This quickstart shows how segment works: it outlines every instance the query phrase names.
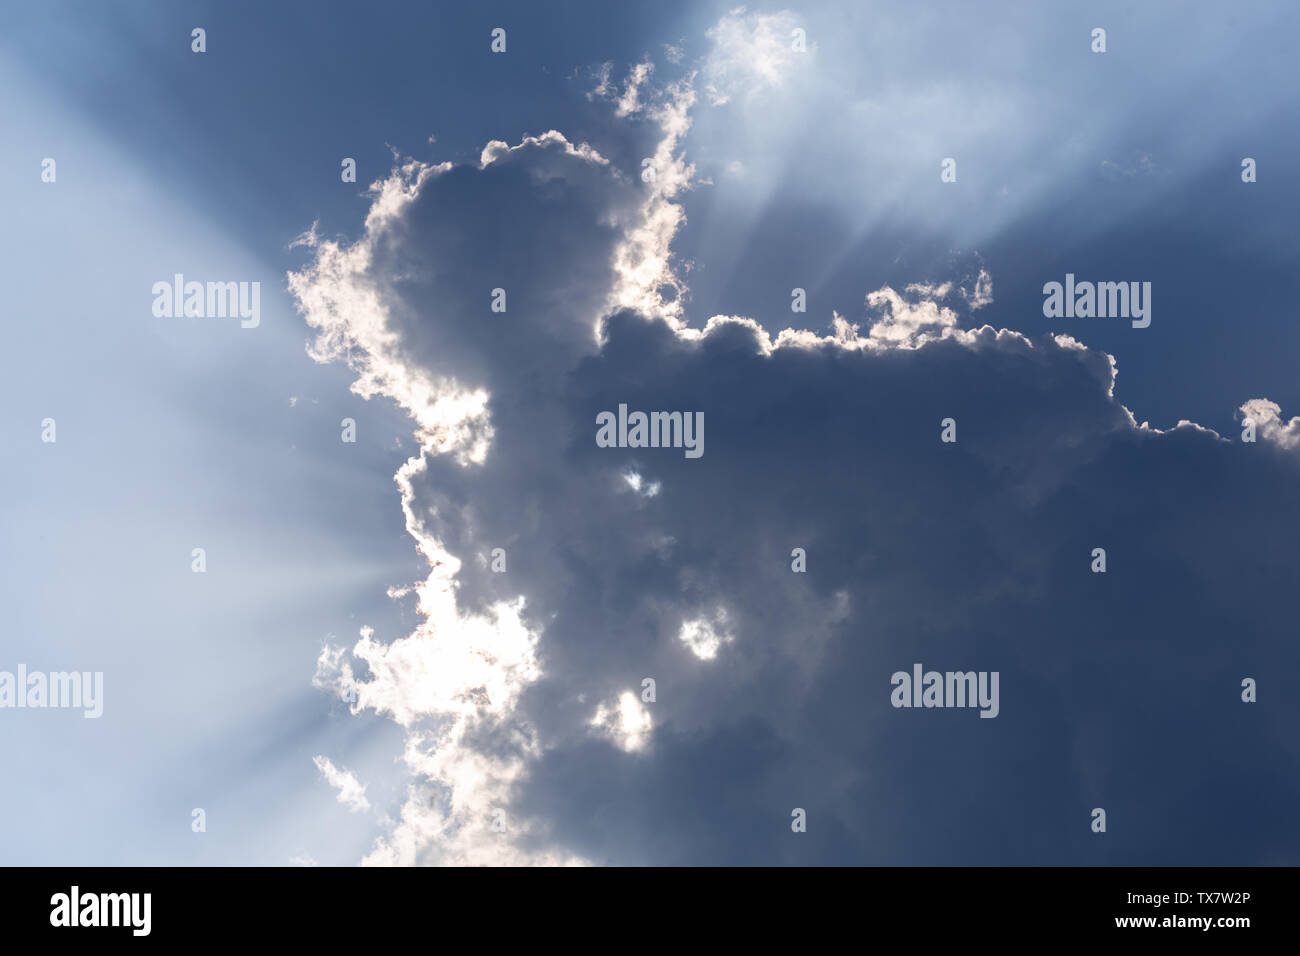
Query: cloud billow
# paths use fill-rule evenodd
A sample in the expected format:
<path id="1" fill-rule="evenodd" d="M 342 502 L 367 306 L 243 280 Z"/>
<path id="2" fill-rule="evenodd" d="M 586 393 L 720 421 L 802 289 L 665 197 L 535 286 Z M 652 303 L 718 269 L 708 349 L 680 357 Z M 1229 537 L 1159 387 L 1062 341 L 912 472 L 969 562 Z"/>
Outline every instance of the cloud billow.
<path id="1" fill-rule="evenodd" d="M 968 287 L 864 290 L 863 315 L 769 336 L 770 316 L 721 316 L 693 325 L 681 295 L 662 297 L 665 284 L 685 286 L 669 245 L 682 223 L 673 200 L 691 181 L 678 145 L 690 90 L 639 90 L 638 105 L 663 128 L 662 177 L 652 184 L 555 132 L 487 148 L 477 166 L 405 164 L 377 186 L 365 235 L 352 245 L 306 236 L 314 259 L 289 279 L 323 360 L 349 360 L 362 395 L 391 397 L 411 413 L 422 448 L 396 476 L 408 527 L 431 570 L 415 589 L 423 622 L 411 635 L 372 635 L 323 655 L 317 680 L 405 727 L 411 786 L 400 814 L 367 859 L 379 863 L 1293 863 L 1297 835 L 1286 798 L 1300 782 L 1287 729 L 1298 714 L 1282 683 L 1300 662 L 1287 630 L 1297 581 L 1288 532 L 1300 517 L 1296 454 L 1281 425 L 1247 445 L 1187 423 L 1163 432 L 1140 426 L 1114 396 L 1114 361 L 1063 336 L 1030 337 L 970 320 L 997 322 L 987 274 Z M 890 675 L 917 662 L 929 669 L 1001 672 L 1001 710 L 994 721 L 963 710 L 891 708 Z M 707 451 L 695 460 L 672 448 L 597 447 L 596 415 L 618 408 L 704 413 Z M 1243 677 L 1260 680 L 1260 703 L 1240 701 Z M 1092 808 L 1107 808 L 1108 833 L 1089 832 Z M 790 832 L 794 807 L 808 810 L 808 833 Z M 1107 573 L 1091 572 L 1092 549 L 1106 549 Z M 793 548 L 806 549 L 807 573 L 791 571 Z M 493 288 L 506 289 L 506 311 L 488 308 Z M 955 419 L 957 442 L 940 441 L 943 419 Z M 496 808 L 511 820 L 504 833 L 490 827 Z M 655 701 L 642 701 L 643 678 L 655 679 Z"/>

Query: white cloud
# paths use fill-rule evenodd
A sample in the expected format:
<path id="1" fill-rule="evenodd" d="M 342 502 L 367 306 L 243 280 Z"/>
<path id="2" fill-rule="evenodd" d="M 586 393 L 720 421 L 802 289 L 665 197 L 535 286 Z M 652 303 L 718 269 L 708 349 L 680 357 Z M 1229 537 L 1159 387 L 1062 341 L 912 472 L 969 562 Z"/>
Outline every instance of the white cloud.
<path id="1" fill-rule="evenodd" d="M 721 18 L 706 34 L 713 43 L 703 69 L 704 90 L 711 104 L 717 106 L 726 104 L 741 93 L 752 96 L 783 85 L 794 68 L 796 57 L 812 55 L 816 44 L 809 43 L 806 53 L 794 52 L 793 31 L 801 24 L 790 10 L 767 14 L 747 14 L 742 6 Z"/>
<path id="2" fill-rule="evenodd" d="M 1258 435 L 1268 441 L 1272 442 L 1285 449 L 1293 449 L 1300 448 L 1300 417 L 1293 417 L 1288 421 L 1284 421 L 1281 416 L 1281 407 L 1276 403 L 1263 398 L 1246 401 L 1239 409 L 1244 418 L 1250 418 L 1255 422 Z"/>
<path id="3" fill-rule="evenodd" d="M 734 637 L 727 629 L 728 614 L 724 609 L 718 609 L 711 618 L 702 617 L 683 621 L 677 638 L 699 659 L 707 661 L 716 658 L 722 646 L 733 641 Z"/>
<path id="4" fill-rule="evenodd" d="M 685 284 L 673 267 L 671 243 L 685 217 L 680 205 L 672 201 L 682 191 L 690 187 L 695 171 L 694 165 L 686 163 L 680 150 L 681 142 L 690 126 L 689 112 L 695 101 L 695 92 L 690 79 L 669 85 L 656 105 L 650 109 L 651 118 L 659 125 L 662 135 L 650 160 L 655 179 L 645 185 L 645 194 L 636 216 L 628 225 L 615 254 L 613 267 L 616 280 L 608 301 L 608 310 L 631 309 L 668 322 L 675 327 L 683 327 Z M 664 289 L 673 290 L 670 298 L 664 296 Z"/>
<path id="5" fill-rule="evenodd" d="M 600 703 L 589 724 L 600 733 L 613 739 L 620 748 L 629 752 L 640 750 L 648 740 L 654 724 L 649 713 L 634 692 L 626 691 L 618 696 L 617 705 Z"/>
<path id="6" fill-rule="evenodd" d="M 993 303 L 993 295 L 992 276 L 982 267 L 976 279 L 973 290 L 969 291 L 963 288 L 960 293 L 972 312 Z"/>
<path id="7" fill-rule="evenodd" d="M 338 791 L 337 800 L 353 812 L 362 812 L 370 809 L 370 804 L 365 795 L 366 788 L 351 771 L 337 767 L 326 757 L 319 755 L 312 758 L 315 764 L 329 784 Z"/>
<path id="8" fill-rule="evenodd" d="M 649 79 L 653 71 L 653 65 L 650 61 L 646 60 L 633 66 L 625 82 L 624 91 L 616 106 L 615 115 L 621 117 L 632 115 L 640 111 L 641 107 L 640 96 L 641 88 Z"/>
<path id="9" fill-rule="evenodd" d="M 648 498 L 652 498 L 658 495 L 661 489 L 661 483 L 657 481 L 648 482 L 643 479 L 640 473 L 634 470 L 627 470 L 622 477 L 626 484 L 637 494 Z"/>
<path id="10" fill-rule="evenodd" d="M 586 94 L 587 100 L 606 99 L 612 95 L 613 89 L 611 82 L 613 63 L 608 61 L 599 65 L 595 72 L 595 77 L 598 81 L 597 86 Z"/>

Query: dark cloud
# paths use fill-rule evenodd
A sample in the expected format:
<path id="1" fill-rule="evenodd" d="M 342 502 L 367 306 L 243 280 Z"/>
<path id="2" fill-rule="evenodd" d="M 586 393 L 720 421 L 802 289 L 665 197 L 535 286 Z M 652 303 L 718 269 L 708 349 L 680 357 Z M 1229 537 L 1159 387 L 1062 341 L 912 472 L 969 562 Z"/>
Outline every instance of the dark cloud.
<path id="1" fill-rule="evenodd" d="M 492 859 L 482 836 L 467 836 L 499 802 L 522 824 L 509 847 L 607 863 L 1293 863 L 1297 832 L 1288 808 L 1300 778 L 1290 733 L 1298 713 L 1286 683 L 1300 661 L 1287 627 L 1298 582 L 1290 533 L 1300 515 L 1296 454 L 1266 438 L 1251 446 L 1188 424 L 1164 433 L 1139 427 L 1114 396 L 1111 358 L 1066 339 L 960 326 L 921 292 L 872 307 L 884 325 L 863 334 L 837 319 L 835 336 L 770 338 L 759 320 L 718 319 L 701 332 L 609 305 L 626 276 L 612 264 L 658 208 L 637 181 L 555 139 L 519 148 L 496 162 L 431 175 L 363 240 L 367 253 L 340 270 L 338 249 L 325 248 L 296 291 L 344 302 L 358 287 L 375 291 L 372 314 L 393 339 L 359 329 L 369 320 L 308 308 L 308 317 L 363 348 L 358 367 L 411 407 L 422 375 L 449 394 L 487 392 L 475 433 L 492 437 L 479 463 L 427 447 L 421 464 L 406 471 L 408 519 L 432 560 L 430 626 L 385 650 L 367 644 L 361 705 L 391 712 L 410 728 L 416 785 L 392 860 Z M 917 662 L 929 669 L 1000 672 L 1000 715 L 982 720 L 975 709 L 893 709 L 890 675 Z M 704 450 L 598 448 L 595 416 L 623 404 L 632 410 L 704 412 Z M 537 645 L 490 650 L 474 627 L 510 632 L 513 606 Z M 644 677 L 658 684 L 646 734 L 618 725 L 621 694 L 635 724 Z M 687 622 L 699 622 L 718 642 L 704 660 L 679 639 Z M 436 683 L 458 653 L 473 665 L 457 688 Z M 490 764 L 480 801 L 460 768 Z M 508 312 L 489 312 L 492 287 L 508 289 Z M 1259 703 L 1240 701 L 1242 678 L 1259 680 Z M 808 810 L 808 834 L 790 832 L 793 808 Z M 1092 808 L 1108 810 L 1108 832 L 1089 831 Z M 940 421 L 955 418 L 958 442 L 940 442 Z M 807 574 L 790 571 L 794 547 L 807 549 Z M 506 549 L 507 573 L 490 570 L 492 549 Z M 1097 547 L 1107 550 L 1107 573 L 1089 570 Z"/>

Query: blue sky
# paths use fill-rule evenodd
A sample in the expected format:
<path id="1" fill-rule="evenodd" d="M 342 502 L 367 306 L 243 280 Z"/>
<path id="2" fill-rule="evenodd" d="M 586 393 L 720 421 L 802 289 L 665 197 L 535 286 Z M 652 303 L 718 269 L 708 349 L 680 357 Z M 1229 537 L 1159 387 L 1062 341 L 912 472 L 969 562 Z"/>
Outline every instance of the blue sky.
<path id="1" fill-rule="evenodd" d="M 0 669 L 104 671 L 105 713 L 3 709 L 0 861 L 27 864 L 548 863 L 1243 864 L 1296 862 L 1294 532 L 1300 513 L 1300 328 L 1294 320 L 1297 139 L 1289 4 L 1257 2 L 1191 12 L 1172 4 L 749 4 L 114 4 L 51 3 L 10 5 L 0 14 L 0 78 L 6 91 L 0 170 L 10 364 L 4 379 L 3 566 L 8 619 Z M 891 707 L 890 675 L 914 664 L 1001 673 L 1000 715 Z M 175 275 L 261 283 L 260 325 L 153 316 L 151 286 Z M 619 406 L 704 412 L 706 453 L 597 447 L 594 415 Z M 1152 322 L 1043 316 L 1043 284 L 1078 279 L 1152 283 Z M 941 444 L 939 421 L 952 416 L 959 440 Z M 1240 700 L 1244 677 L 1260 681 L 1257 703 Z M 1094 547 L 1107 549 L 1106 574 L 1089 570 Z M 808 572 L 791 572 L 792 548 L 807 550 Z M 791 809 L 807 811 L 807 833 L 791 832 Z"/>

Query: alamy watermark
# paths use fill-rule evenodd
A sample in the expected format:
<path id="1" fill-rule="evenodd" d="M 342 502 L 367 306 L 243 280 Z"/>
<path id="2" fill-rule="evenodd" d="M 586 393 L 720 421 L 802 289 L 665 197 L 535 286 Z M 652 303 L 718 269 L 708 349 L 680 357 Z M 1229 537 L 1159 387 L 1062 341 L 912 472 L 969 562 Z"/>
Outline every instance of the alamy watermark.
<path id="1" fill-rule="evenodd" d="M 83 718 L 98 719 L 103 713 L 103 672 L 28 672 L 26 664 L 18 664 L 17 673 L 0 670 L 0 708 L 41 708 L 84 709 Z"/>
<path id="2" fill-rule="evenodd" d="M 600 411 L 596 417 L 596 445 L 602 448 L 684 448 L 685 458 L 700 458 L 704 452 L 704 412 L 627 412 L 627 404 L 619 404 L 617 416 L 612 411 Z"/>
<path id="3" fill-rule="evenodd" d="M 1067 273 L 1064 284 L 1053 281 L 1043 285 L 1044 300 L 1043 315 L 1049 318 L 1129 318 L 1133 328 L 1145 328 L 1150 325 L 1152 285 L 1151 281 L 1139 282 L 1076 282 L 1074 273 Z"/>
<path id="4" fill-rule="evenodd" d="M 56 893 L 51 898 L 50 925 L 56 927 L 128 927 L 136 937 L 148 936 L 151 931 L 151 893 L 82 893 L 77 885 L 72 885 L 69 893 Z"/>
<path id="5" fill-rule="evenodd" d="M 891 703 L 894 708 L 944 707 L 949 708 L 980 707 L 980 718 L 996 718 L 1000 712 L 999 695 L 999 672 L 952 672 L 924 671 L 920 662 L 913 664 L 912 673 L 897 671 L 890 677 L 894 689 L 891 693 Z"/>
<path id="6" fill-rule="evenodd" d="M 185 281 L 183 274 L 177 272 L 171 282 L 160 281 L 153 284 L 151 291 L 154 296 L 152 310 L 154 317 L 221 318 L 241 318 L 241 328 L 256 328 L 260 323 L 260 281 L 242 281 L 212 282 Z"/>

